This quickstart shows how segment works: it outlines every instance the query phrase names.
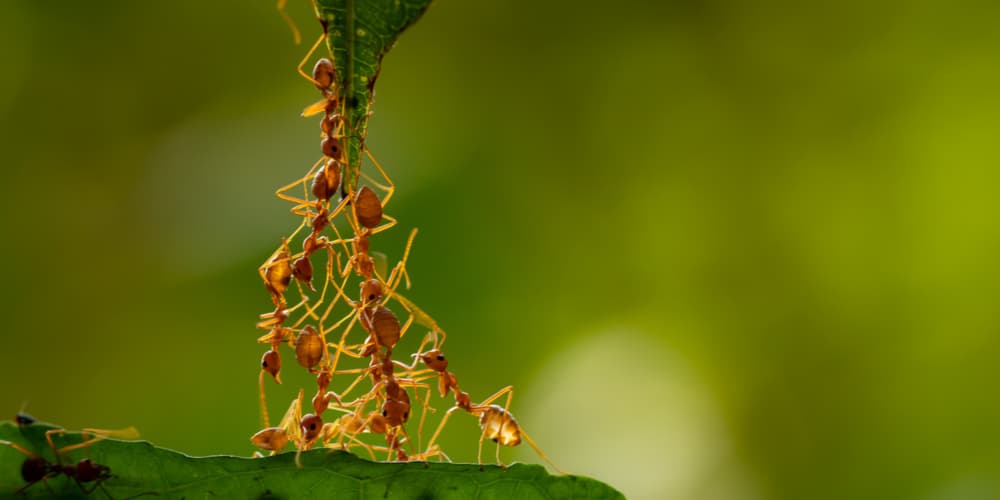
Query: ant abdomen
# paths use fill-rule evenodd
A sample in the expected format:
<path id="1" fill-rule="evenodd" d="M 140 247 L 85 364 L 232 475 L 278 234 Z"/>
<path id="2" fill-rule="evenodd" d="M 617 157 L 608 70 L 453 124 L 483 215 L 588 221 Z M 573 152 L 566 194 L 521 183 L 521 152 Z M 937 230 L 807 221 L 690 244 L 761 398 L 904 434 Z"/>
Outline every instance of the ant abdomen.
<path id="1" fill-rule="evenodd" d="M 316 63 L 313 70 L 313 79 L 317 88 L 322 91 L 329 91 L 335 80 L 336 71 L 332 62 L 326 58 L 320 58 Z"/>
<path id="2" fill-rule="evenodd" d="M 392 349 L 399 340 L 401 333 L 401 326 L 399 321 L 395 314 L 389 309 L 383 306 L 379 306 L 371 315 L 370 324 L 370 331 L 374 336 L 379 345 Z"/>
<path id="3" fill-rule="evenodd" d="M 509 446 L 515 446 L 521 444 L 521 435 L 519 425 L 513 416 L 502 407 L 495 405 L 490 405 L 484 409 L 480 418 L 480 425 L 487 437 L 500 445 Z"/>
<path id="4" fill-rule="evenodd" d="M 49 473 L 49 463 L 43 458 L 39 456 L 27 457 L 22 464 L 21 469 L 21 474 L 24 481 L 28 483 L 35 483 L 42 480 Z"/>
<path id="5" fill-rule="evenodd" d="M 330 159 L 319 170 L 313 179 L 312 192 L 315 197 L 320 200 L 327 201 L 337 192 L 340 184 L 340 167 L 338 160 Z"/>
<path id="6" fill-rule="evenodd" d="M 264 273 L 265 277 L 265 285 L 272 294 L 281 295 L 287 290 L 290 283 L 292 272 L 291 266 L 288 262 L 289 258 L 288 252 L 282 251 L 270 262 Z"/>
<path id="7" fill-rule="evenodd" d="M 300 365 L 312 371 L 315 366 L 319 364 L 323 357 L 325 350 L 325 343 L 312 325 L 306 325 L 295 339 L 295 346 L 296 358 Z"/>
<path id="8" fill-rule="evenodd" d="M 355 214 L 358 221 L 365 228 L 372 229 L 378 226 L 382 219 L 383 213 L 381 202 L 375 192 L 367 186 L 363 186 L 358 192 L 353 202 Z"/>

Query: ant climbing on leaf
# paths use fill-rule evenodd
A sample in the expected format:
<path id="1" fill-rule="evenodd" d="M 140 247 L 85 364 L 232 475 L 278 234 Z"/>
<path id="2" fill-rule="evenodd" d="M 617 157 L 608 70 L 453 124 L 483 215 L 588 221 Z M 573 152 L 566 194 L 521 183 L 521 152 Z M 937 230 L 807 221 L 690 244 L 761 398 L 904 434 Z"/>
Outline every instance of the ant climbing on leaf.
<path id="1" fill-rule="evenodd" d="M 136 439 L 139 435 L 133 427 L 121 430 L 84 429 L 82 442 L 58 448 L 53 441 L 53 436 L 64 434 L 65 429 L 51 429 L 45 432 L 45 438 L 55 457 L 54 463 L 14 442 L 0 439 L 0 445 L 6 445 L 28 456 L 21 465 L 21 475 L 26 484 L 13 493 L 18 495 L 38 483 L 43 483 L 54 496 L 55 494 L 47 480 L 63 475 L 73 480 L 84 494 L 89 495 L 100 488 L 108 498 L 112 498 L 109 492 L 104 488 L 103 483 L 112 477 L 110 466 L 97 463 L 88 458 L 84 458 L 74 463 L 63 463 L 63 456 L 71 451 L 88 447 L 107 437 L 116 437 L 126 439 Z M 94 434 L 92 438 L 87 437 Z"/>

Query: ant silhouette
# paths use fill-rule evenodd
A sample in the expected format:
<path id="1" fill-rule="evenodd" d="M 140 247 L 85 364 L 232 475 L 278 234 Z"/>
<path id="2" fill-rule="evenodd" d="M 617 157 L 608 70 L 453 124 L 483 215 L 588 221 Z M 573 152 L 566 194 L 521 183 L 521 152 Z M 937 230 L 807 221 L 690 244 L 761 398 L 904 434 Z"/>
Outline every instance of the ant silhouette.
<path id="1" fill-rule="evenodd" d="M 88 458 L 81 459 L 75 463 L 63 464 L 63 456 L 71 451 L 87 447 L 107 437 L 118 437 L 126 439 L 134 439 L 138 437 L 137 431 L 132 427 L 120 430 L 83 429 L 84 441 L 59 448 L 54 444 L 53 436 L 64 434 L 65 429 L 51 429 L 45 432 L 45 439 L 57 459 L 54 463 L 14 442 L 0 439 L 0 444 L 11 447 L 28 456 L 21 465 L 21 475 L 26 484 L 13 493 L 19 494 L 40 482 L 46 485 L 50 493 L 55 494 L 48 482 L 49 479 L 63 475 L 74 480 L 84 494 L 89 495 L 100 488 L 108 498 L 113 498 L 102 484 L 112 477 L 110 467 L 95 462 Z M 30 425 L 35 421 L 33 419 L 23 425 Z M 93 434 L 92 438 L 86 437 Z M 88 487 L 88 483 L 94 483 Z M 30 419 L 29 415 L 23 414 Z M 22 425 L 19 419 L 18 424 Z"/>

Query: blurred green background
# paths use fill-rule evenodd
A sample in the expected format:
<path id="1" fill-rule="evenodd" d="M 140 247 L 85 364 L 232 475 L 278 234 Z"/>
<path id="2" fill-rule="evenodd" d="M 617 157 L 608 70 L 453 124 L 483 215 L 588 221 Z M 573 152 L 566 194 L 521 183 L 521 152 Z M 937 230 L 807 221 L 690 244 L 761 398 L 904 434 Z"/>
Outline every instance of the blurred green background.
<path id="1" fill-rule="evenodd" d="M 463 387 L 479 399 L 508 384 L 516 385 L 513 413 L 560 467 L 606 480 L 633 498 L 724 499 L 1000 499 L 1000 307 L 1000 139 L 999 4 L 988 2 L 753 2 L 627 1 L 601 6 L 566 2 L 467 2 L 439 0 L 387 57 L 378 85 L 369 143 L 399 186 L 389 210 L 402 224 L 372 243 L 396 260 L 410 226 L 420 228 L 409 266 L 415 284 L 409 295 L 449 331 L 448 352 Z M 300 176 L 319 155 L 317 122 L 297 115 L 318 93 L 293 70 L 309 44 L 295 46 L 272 1 L 38 2 L 0 2 L 0 136 L 3 143 L 2 222 L 6 320 L 0 403 L 12 417 L 25 400 L 34 416 L 73 428 L 137 426 L 150 441 L 194 454 L 251 453 L 248 437 L 258 428 L 256 381 L 260 353 L 254 321 L 271 304 L 255 270 L 296 222 L 272 190 Z M 456 460 L 474 460 L 478 426 L 468 416 L 456 416 L 442 444 Z M 309 380 L 289 360 L 285 386 L 268 388 L 274 414 Z M 288 7 L 309 41 L 319 33 L 307 1 Z M 528 448 L 504 456 L 537 463 Z"/>

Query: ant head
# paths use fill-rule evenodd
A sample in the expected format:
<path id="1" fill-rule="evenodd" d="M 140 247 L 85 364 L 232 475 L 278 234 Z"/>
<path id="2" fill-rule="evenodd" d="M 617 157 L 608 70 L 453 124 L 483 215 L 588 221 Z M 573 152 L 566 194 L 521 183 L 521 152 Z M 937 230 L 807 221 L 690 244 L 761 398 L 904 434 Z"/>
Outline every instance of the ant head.
<path id="1" fill-rule="evenodd" d="M 322 91 L 326 91 L 330 89 L 334 82 L 336 72 L 333 64 L 328 58 L 322 58 L 316 61 L 313 71 L 313 79 L 317 88 Z"/>
<path id="2" fill-rule="evenodd" d="M 305 414 L 300 420 L 300 426 L 305 442 L 313 442 L 319 435 L 323 427 L 323 419 L 317 415 L 311 414 Z"/>
<path id="3" fill-rule="evenodd" d="M 440 372 L 442 372 L 447 369 L 448 365 L 447 359 L 439 349 L 434 349 L 420 355 L 421 359 L 425 365 L 434 370 Z"/>
<path id="4" fill-rule="evenodd" d="M 366 307 L 372 305 L 382 298 L 383 292 L 383 284 L 377 279 L 372 279 L 362 282 L 360 286 L 361 290 L 361 300 Z"/>
<path id="5" fill-rule="evenodd" d="M 382 219 L 382 206 L 378 197 L 374 191 L 367 186 L 363 186 L 357 194 L 353 202 L 355 215 L 359 223 L 365 228 L 372 229 L 378 226 Z"/>
<path id="6" fill-rule="evenodd" d="M 35 483 L 45 478 L 49 471 L 50 465 L 45 459 L 39 456 L 33 456 L 26 458 L 21 467 L 21 474 L 24 481 L 28 483 Z"/>
<path id="7" fill-rule="evenodd" d="M 342 158 L 342 146 L 340 140 L 334 137 L 325 137 L 321 143 L 321 148 L 324 155 L 330 159 L 338 161 Z"/>
<path id="8" fill-rule="evenodd" d="M 262 369 L 272 375 L 276 382 L 280 383 L 279 374 L 281 363 L 280 355 L 278 351 L 274 350 L 268 350 L 263 356 L 261 362 Z"/>
<path id="9" fill-rule="evenodd" d="M 295 339 L 295 346 L 296 358 L 300 365 L 311 370 L 322 360 L 325 349 L 325 344 L 322 338 L 311 325 L 306 325 Z"/>
<path id="10" fill-rule="evenodd" d="M 287 431 L 279 427 L 269 427 L 256 433 L 251 437 L 251 441 L 255 446 L 268 451 L 279 451 L 287 445 L 288 439 Z"/>

